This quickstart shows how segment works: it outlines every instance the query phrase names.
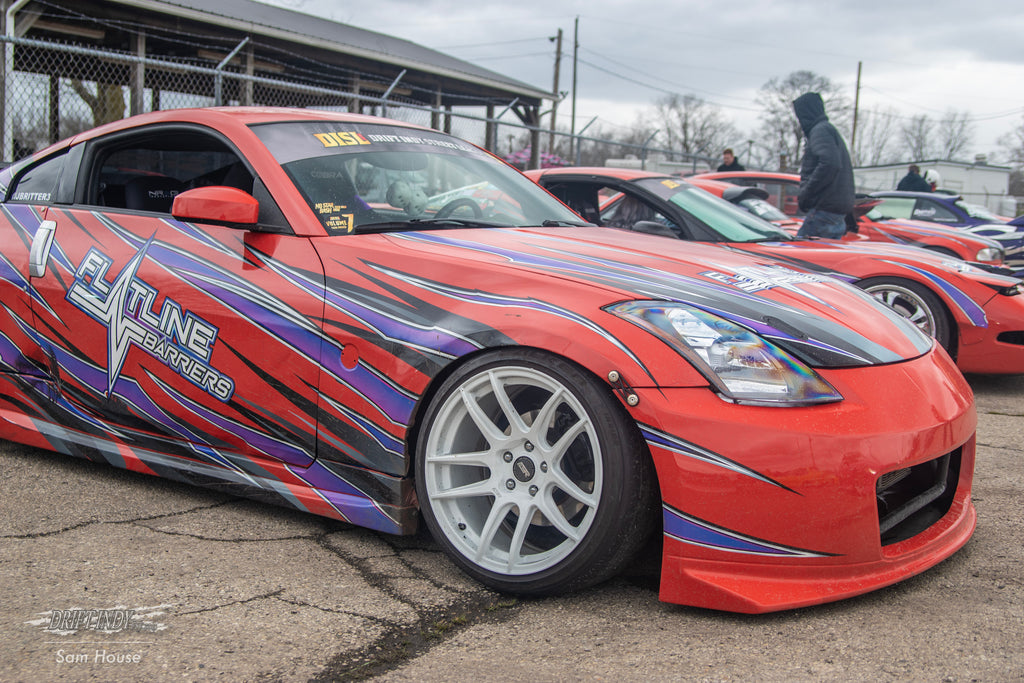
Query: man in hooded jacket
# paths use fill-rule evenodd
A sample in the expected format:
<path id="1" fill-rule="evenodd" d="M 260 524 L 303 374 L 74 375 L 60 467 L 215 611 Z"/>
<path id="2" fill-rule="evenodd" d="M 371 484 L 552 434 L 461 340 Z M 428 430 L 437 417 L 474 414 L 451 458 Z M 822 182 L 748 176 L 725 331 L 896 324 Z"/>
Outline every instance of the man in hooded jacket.
<path id="1" fill-rule="evenodd" d="M 799 208 L 806 213 L 803 224 L 798 233 L 798 237 L 818 236 L 836 239 L 842 238 L 846 230 L 845 215 L 852 210 L 854 203 L 854 183 L 851 160 L 845 142 L 826 116 L 822 97 L 814 91 L 800 95 L 793 103 L 794 111 L 807 139 L 806 148 L 800 171 L 801 180 L 798 198 Z"/>

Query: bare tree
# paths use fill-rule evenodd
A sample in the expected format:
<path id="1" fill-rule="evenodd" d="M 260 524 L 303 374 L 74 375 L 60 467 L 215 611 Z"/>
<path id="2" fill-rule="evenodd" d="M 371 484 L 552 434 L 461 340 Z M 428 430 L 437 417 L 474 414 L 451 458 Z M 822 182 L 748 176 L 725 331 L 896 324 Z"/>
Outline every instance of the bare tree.
<path id="1" fill-rule="evenodd" d="M 999 137 L 998 142 L 1002 149 L 1001 157 L 1013 168 L 1010 178 L 1009 189 L 1009 194 L 1016 196 L 1024 196 L 1024 119 L 1015 128 Z"/>
<path id="2" fill-rule="evenodd" d="M 124 118 L 126 109 L 125 90 L 122 86 L 113 84 L 95 83 L 95 89 L 88 87 L 81 80 L 71 80 L 70 85 L 73 90 L 86 104 L 92 112 L 94 126 L 119 120 Z"/>
<path id="3" fill-rule="evenodd" d="M 677 150 L 684 155 L 716 156 L 723 148 L 731 145 L 740 137 L 738 131 L 731 121 L 727 120 L 719 108 L 692 94 L 683 95 L 671 94 L 660 99 L 655 103 L 654 124 L 659 130 L 668 150 Z"/>
<path id="4" fill-rule="evenodd" d="M 848 138 L 851 108 L 846 97 L 829 78 L 804 70 L 793 72 L 783 78 L 773 78 L 761 87 L 755 101 L 764 109 L 760 115 L 763 143 L 776 149 L 781 158 L 785 158 L 785 166 L 792 167 L 798 165 L 803 153 L 804 133 L 793 111 L 792 102 L 800 95 L 807 92 L 818 92 L 824 101 L 829 119 Z"/>
<path id="5" fill-rule="evenodd" d="M 1015 128 L 999 137 L 998 142 L 1002 149 L 1002 157 L 1004 157 L 1007 163 L 1016 169 L 1020 169 L 1024 168 L 1024 119 Z"/>
<path id="6" fill-rule="evenodd" d="M 911 118 L 901 125 L 900 130 L 901 139 L 908 158 L 914 161 L 921 161 L 935 157 L 935 150 L 932 131 L 934 127 L 932 120 L 927 115 L 923 114 Z"/>
<path id="7" fill-rule="evenodd" d="M 968 111 L 958 112 L 951 109 L 938 121 L 937 130 L 937 135 L 941 159 L 950 160 L 966 151 L 973 139 L 974 127 L 970 120 Z"/>
<path id="8" fill-rule="evenodd" d="M 900 160 L 900 151 L 899 146 L 896 142 L 897 128 L 897 114 L 894 108 L 890 107 L 882 111 L 862 110 L 859 115 L 858 128 L 858 133 L 855 150 L 852 150 L 856 165 L 881 165 L 895 162 Z"/>

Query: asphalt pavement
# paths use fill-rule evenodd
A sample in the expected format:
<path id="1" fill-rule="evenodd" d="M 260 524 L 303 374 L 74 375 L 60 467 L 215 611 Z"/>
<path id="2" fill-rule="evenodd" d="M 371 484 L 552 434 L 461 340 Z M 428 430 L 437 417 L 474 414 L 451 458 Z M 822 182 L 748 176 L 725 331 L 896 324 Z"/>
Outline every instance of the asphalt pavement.
<path id="1" fill-rule="evenodd" d="M 583 593 L 538 600 L 518 600 L 492 592 L 462 576 L 426 535 L 394 537 L 311 516 L 0 441 L 0 681 L 278 681 L 478 681 L 655 680 L 712 681 L 870 680 L 881 681 L 1024 681 L 1024 513 L 1024 376 L 968 377 L 977 397 L 979 423 L 974 498 L 980 520 L 974 537 L 960 552 L 922 575 L 865 596 L 811 608 L 759 616 L 737 615 L 659 603 L 657 593 L 658 549 L 652 545 L 625 575 Z"/>

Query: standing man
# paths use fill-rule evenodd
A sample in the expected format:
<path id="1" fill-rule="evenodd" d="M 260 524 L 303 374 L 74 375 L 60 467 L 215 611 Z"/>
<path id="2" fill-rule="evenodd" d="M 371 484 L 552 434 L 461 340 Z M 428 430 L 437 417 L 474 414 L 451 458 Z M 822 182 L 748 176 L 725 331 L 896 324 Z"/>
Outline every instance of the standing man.
<path id="1" fill-rule="evenodd" d="M 845 143 L 840 134 L 827 118 L 821 96 L 815 92 L 801 94 L 793 103 L 795 114 L 807 139 L 806 148 L 801 165 L 800 174 L 801 179 L 798 200 L 799 208 L 807 213 L 797 235 L 801 238 L 814 236 L 841 239 L 846 232 L 845 215 L 852 210 L 854 203 L 854 182 L 850 157 Z"/>
<path id="2" fill-rule="evenodd" d="M 726 148 L 723 152 L 723 163 L 716 170 L 720 172 L 727 171 L 745 171 L 745 167 L 738 162 L 731 148 Z"/>
<path id="3" fill-rule="evenodd" d="M 911 164 L 906 175 L 898 182 L 896 189 L 899 191 L 919 191 L 930 192 L 932 189 L 928 182 L 920 175 L 920 169 L 916 164 Z"/>

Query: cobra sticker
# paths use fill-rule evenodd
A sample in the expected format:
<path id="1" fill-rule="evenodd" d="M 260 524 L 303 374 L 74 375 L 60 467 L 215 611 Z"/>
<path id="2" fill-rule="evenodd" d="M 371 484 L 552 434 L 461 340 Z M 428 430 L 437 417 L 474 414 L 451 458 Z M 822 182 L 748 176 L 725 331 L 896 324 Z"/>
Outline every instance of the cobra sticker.
<path id="1" fill-rule="evenodd" d="M 157 310 L 158 291 L 136 275 L 151 243 L 150 239 L 117 275 L 109 274 L 113 259 L 94 248 L 84 258 L 78 267 L 66 297 L 71 304 L 108 328 L 108 395 L 112 394 L 131 344 L 137 346 L 210 395 L 222 401 L 230 400 L 234 390 L 234 380 L 210 366 L 209 362 L 219 329 L 187 310 L 167 296 Z"/>

